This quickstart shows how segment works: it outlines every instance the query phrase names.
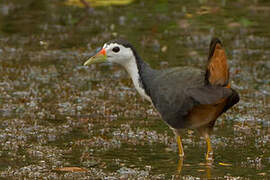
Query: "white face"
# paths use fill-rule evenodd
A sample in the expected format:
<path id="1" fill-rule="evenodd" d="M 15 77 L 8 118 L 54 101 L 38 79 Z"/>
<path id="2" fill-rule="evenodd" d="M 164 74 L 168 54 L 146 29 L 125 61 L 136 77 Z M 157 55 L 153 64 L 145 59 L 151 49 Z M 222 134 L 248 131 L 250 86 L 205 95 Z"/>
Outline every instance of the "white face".
<path id="1" fill-rule="evenodd" d="M 116 43 L 112 43 L 108 44 L 106 42 L 103 47 L 104 48 L 106 52 L 107 60 L 109 62 L 116 63 L 121 65 L 125 65 L 126 64 L 133 59 L 132 57 L 134 56 L 132 50 L 129 48 L 127 48 L 122 45 Z"/>

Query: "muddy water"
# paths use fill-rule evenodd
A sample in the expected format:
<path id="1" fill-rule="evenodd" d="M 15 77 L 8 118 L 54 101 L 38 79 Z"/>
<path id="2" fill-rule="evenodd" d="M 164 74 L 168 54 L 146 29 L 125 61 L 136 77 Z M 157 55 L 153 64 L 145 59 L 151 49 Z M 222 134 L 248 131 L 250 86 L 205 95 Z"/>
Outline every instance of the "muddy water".
<path id="1" fill-rule="evenodd" d="M 270 5 L 268 1 L 226 1 L 216 2 L 204 0 L 188 1 L 131 1 L 121 5 L 97 6 L 88 8 L 84 5 L 62 1 L 11 0 L 0 2 L 0 176 L 4 178 L 49 179 L 139 179 L 194 179 L 198 178 L 229 179 L 269 179 L 270 171 L 270 26 L 268 22 L 270 17 Z M 116 37 L 128 39 L 134 45 L 141 56 L 155 68 L 161 68 L 187 65 L 203 68 L 206 62 L 208 45 L 212 36 L 220 37 L 226 49 L 230 65 L 232 85 L 240 94 L 241 100 L 238 105 L 220 117 L 216 124 L 212 138 L 215 160 L 207 165 L 204 158 L 206 150 L 205 142 L 199 138 L 196 131 L 188 130 L 182 136 L 186 156 L 182 163 L 177 156 L 177 148 L 173 133 L 160 119 L 157 113 L 149 103 L 142 100 L 136 92 L 126 72 L 120 67 L 109 64 L 94 65 L 90 67 L 83 67 L 82 63 L 99 47 L 105 42 Z M 62 167 L 78 167 L 80 172 L 58 171 Z"/>

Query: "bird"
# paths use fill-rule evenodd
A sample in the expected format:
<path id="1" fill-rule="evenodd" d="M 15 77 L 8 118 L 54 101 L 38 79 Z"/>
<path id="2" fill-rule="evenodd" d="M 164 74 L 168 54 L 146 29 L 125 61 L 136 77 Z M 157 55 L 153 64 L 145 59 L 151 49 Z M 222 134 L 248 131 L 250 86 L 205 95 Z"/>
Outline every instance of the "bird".
<path id="1" fill-rule="evenodd" d="M 180 158 L 184 158 L 184 150 L 182 144 L 181 136 L 184 129 L 197 129 L 200 135 L 204 137 L 207 147 L 206 160 L 213 160 L 213 151 L 210 138 L 216 121 L 219 116 L 224 113 L 233 106 L 240 101 L 238 93 L 232 88 L 229 78 L 229 68 L 225 51 L 219 38 L 214 37 L 211 40 L 209 48 L 208 58 L 205 69 L 200 69 L 195 67 L 187 66 L 174 67 L 160 70 L 151 68 L 149 64 L 142 59 L 133 46 L 128 41 L 121 39 L 112 40 L 105 43 L 101 49 L 96 54 L 85 61 L 84 66 L 96 63 L 109 62 L 118 64 L 125 68 L 130 76 L 137 91 L 142 97 L 150 102 L 159 113 L 161 117 L 172 130 L 175 134 L 178 147 L 178 154 Z"/>

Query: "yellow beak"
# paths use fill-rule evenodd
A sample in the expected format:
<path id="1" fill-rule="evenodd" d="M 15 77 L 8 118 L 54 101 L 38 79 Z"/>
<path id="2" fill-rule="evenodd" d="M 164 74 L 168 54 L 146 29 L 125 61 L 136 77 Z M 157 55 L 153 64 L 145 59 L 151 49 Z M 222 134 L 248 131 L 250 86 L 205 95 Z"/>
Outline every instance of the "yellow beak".
<path id="1" fill-rule="evenodd" d="M 107 58 L 105 49 L 101 49 L 97 54 L 89 58 L 89 59 L 82 65 L 87 66 L 91 64 L 105 62 Z"/>

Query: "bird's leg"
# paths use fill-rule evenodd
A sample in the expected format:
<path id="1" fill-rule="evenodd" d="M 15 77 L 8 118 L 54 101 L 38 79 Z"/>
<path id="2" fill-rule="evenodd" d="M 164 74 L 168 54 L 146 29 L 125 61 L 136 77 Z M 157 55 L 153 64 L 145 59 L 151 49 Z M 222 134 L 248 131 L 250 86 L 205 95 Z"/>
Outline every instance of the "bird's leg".
<path id="1" fill-rule="evenodd" d="M 179 151 L 178 152 L 180 158 L 183 158 L 184 156 L 184 152 L 182 144 L 181 139 L 179 135 L 177 135 L 177 142 Z"/>
<path id="2" fill-rule="evenodd" d="M 213 149 L 212 149 L 210 137 L 207 135 L 205 137 L 207 145 L 207 149 L 206 160 L 210 160 L 208 161 L 213 160 Z"/>
<path id="3" fill-rule="evenodd" d="M 178 148 L 178 154 L 180 158 L 183 158 L 184 156 L 184 150 L 182 144 L 180 135 L 181 131 L 178 129 L 173 129 L 173 131 L 176 137 Z"/>

